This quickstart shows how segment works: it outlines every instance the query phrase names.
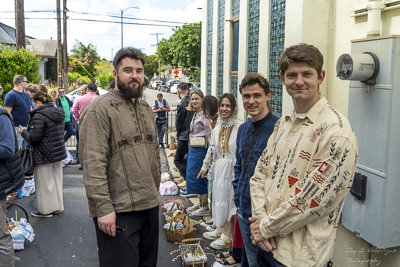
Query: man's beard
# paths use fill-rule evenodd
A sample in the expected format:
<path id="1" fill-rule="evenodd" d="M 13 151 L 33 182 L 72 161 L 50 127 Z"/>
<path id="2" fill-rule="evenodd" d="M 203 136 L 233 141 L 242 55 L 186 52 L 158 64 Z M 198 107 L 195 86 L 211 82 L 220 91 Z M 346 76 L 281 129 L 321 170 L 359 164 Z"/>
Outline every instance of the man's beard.
<path id="1" fill-rule="evenodd" d="M 143 86 L 140 84 L 139 83 L 136 87 L 127 85 L 130 82 L 124 83 L 119 78 L 117 75 L 117 87 L 120 92 L 124 94 L 127 99 L 129 99 L 136 98 L 134 99 L 141 98 L 142 96 L 143 90 Z"/>

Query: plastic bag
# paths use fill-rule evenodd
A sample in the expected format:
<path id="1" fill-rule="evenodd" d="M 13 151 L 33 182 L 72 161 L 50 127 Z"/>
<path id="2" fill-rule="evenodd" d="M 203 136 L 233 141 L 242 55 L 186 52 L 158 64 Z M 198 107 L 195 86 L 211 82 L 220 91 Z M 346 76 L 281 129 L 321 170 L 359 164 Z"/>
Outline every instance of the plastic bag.
<path id="1" fill-rule="evenodd" d="M 28 196 L 33 193 L 35 192 L 35 187 L 34 178 L 33 178 L 29 180 L 25 180 L 25 182 L 23 186 L 21 191 L 22 191 L 22 196 Z"/>

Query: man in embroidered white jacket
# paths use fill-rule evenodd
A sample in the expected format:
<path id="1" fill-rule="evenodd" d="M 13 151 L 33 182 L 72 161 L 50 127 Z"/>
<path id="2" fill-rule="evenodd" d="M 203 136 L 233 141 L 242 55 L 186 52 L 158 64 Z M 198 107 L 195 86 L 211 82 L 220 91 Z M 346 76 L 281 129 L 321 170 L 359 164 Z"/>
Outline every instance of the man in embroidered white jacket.
<path id="1" fill-rule="evenodd" d="M 250 181 L 250 187 L 252 206 L 251 230 L 253 243 L 258 245 L 258 266 L 324 266 L 332 256 L 337 226 L 345 199 L 351 187 L 358 157 L 358 147 L 357 140 L 346 117 L 329 105 L 325 97 L 319 97 L 319 86 L 324 80 L 325 72 L 322 68 L 324 58 L 317 48 L 311 45 L 299 44 L 287 48 L 282 54 L 278 62 L 281 79 L 293 101 L 294 107 L 278 121 L 265 149 L 258 161 L 254 175 Z"/>

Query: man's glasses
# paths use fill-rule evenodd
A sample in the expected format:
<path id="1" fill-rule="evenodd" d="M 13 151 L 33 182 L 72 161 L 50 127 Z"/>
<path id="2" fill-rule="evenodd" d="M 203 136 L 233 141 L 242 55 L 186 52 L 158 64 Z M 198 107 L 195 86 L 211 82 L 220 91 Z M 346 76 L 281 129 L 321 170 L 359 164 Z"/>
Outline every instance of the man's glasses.
<path id="1" fill-rule="evenodd" d="M 59 93 L 65 93 L 65 91 L 59 91 Z"/>

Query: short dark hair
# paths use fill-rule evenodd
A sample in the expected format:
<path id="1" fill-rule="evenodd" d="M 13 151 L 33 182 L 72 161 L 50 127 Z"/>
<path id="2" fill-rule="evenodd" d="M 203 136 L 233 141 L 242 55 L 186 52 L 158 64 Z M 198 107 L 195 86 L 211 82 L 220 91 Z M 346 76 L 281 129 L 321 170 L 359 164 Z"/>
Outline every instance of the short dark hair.
<path id="1" fill-rule="evenodd" d="M 260 74 L 256 73 L 248 73 L 243 79 L 239 87 L 239 90 L 242 95 L 242 89 L 246 86 L 251 85 L 258 84 L 263 88 L 265 95 L 269 94 L 270 92 L 270 85 L 267 79 Z"/>
<path id="2" fill-rule="evenodd" d="M 97 88 L 97 85 L 93 83 L 89 83 L 87 86 L 87 89 L 92 92 L 96 92 Z"/>
<path id="3" fill-rule="evenodd" d="M 64 89 L 64 91 L 66 90 L 62 87 L 59 87 L 57 90 L 59 93 L 60 89 Z"/>
<path id="4" fill-rule="evenodd" d="M 25 76 L 23 75 L 19 75 L 21 74 L 17 75 L 16 75 L 13 80 L 14 85 L 18 85 L 24 80 Z"/>
<path id="5" fill-rule="evenodd" d="M 149 81 L 148 78 L 144 77 L 143 87 L 147 87 L 149 85 Z"/>
<path id="6" fill-rule="evenodd" d="M 109 87 L 110 89 L 114 89 L 115 87 L 115 80 L 114 80 L 110 83 Z"/>
<path id="7" fill-rule="evenodd" d="M 242 90 L 245 86 L 257 84 L 262 88 L 266 96 L 267 95 L 270 93 L 271 93 L 270 86 L 270 85 L 267 79 L 260 74 L 256 73 L 248 73 L 243 79 L 239 87 L 239 90 L 242 95 Z M 269 111 L 273 111 L 272 110 L 268 100 L 267 103 L 267 107 Z"/>
<path id="8" fill-rule="evenodd" d="M 177 85 L 177 89 L 179 89 L 181 91 L 187 91 L 188 89 L 188 84 L 185 82 L 181 82 Z"/>
<path id="9" fill-rule="evenodd" d="M 278 66 L 283 75 L 291 63 L 306 63 L 317 70 L 318 77 L 321 73 L 323 65 L 323 60 L 324 62 L 323 56 L 319 50 L 319 49 L 312 45 L 310 45 L 303 43 L 291 46 L 285 49 L 278 60 Z"/>
<path id="10" fill-rule="evenodd" d="M 163 96 L 160 92 L 159 94 L 158 92 L 157 97 L 163 97 Z"/>
<path id="11" fill-rule="evenodd" d="M 130 47 L 126 47 L 128 48 L 123 48 L 118 51 L 115 56 L 113 61 L 113 65 L 116 71 L 117 69 L 118 71 L 118 66 L 119 66 L 122 60 L 122 59 L 127 58 L 135 59 L 136 60 L 140 60 L 144 66 L 146 59 L 143 53 L 138 49 L 137 49 Z"/>
<path id="12" fill-rule="evenodd" d="M 38 91 L 41 91 L 47 94 L 48 91 L 45 85 L 41 84 L 39 84 L 38 87 L 39 88 Z"/>

